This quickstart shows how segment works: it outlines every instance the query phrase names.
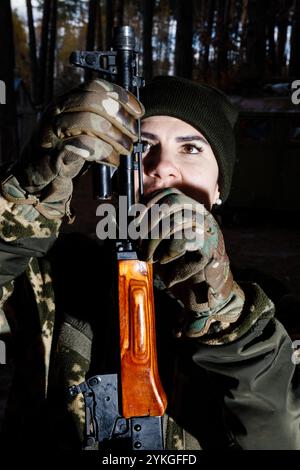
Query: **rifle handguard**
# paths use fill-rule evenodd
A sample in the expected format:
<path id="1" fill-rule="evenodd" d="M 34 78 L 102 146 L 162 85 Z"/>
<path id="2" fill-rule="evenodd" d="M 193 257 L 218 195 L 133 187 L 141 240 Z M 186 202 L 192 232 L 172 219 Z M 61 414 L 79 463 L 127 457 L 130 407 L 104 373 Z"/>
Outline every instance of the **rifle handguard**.
<path id="1" fill-rule="evenodd" d="M 167 399 L 159 378 L 157 363 L 155 316 L 153 309 L 154 301 L 152 264 L 137 260 L 118 260 L 119 276 L 119 309 L 120 331 L 121 369 L 122 393 L 122 411 L 125 418 L 137 416 L 162 416 L 166 410 Z"/>

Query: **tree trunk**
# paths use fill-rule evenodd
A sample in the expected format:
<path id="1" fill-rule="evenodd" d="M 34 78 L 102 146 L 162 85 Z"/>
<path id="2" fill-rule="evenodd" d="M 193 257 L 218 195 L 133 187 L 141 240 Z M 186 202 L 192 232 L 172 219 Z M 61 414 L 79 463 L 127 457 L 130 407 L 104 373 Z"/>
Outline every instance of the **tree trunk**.
<path id="1" fill-rule="evenodd" d="M 48 53 L 49 35 L 50 14 L 51 10 L 51 0 L 44 0 L 41 37 L 40 49 L 39 58 L 39 105 L 44 106 L 45 94 L 47 70 Z"/>
<path id="2" fill-rule="evenodd" d="M 281 75 L 283 68 L 286 64 L 286 54 L 285 54 L 287 35 L 287 31 L 289 16 L 289 10 L 292 4 L 292 0 L 281 0 L 279 8 L 278 17 L 278 30 L 277 53 L 277 57 L 276 61 L 277 67 L 277 73 Z"/>
<path id="3" fill-rule="evenodd" d="M 153 17 L 155 2 L 155 0 L 143 0 L 142 5 L 142 10 L 143 32 L 143 75 L 147 83 L 152 77 L 153 72 L 152 63 L 152 37 Z"/>
<path id="4" fill-rule="evenodd" d="M 242 64 L 246 62 L 247 52 L 247 34 L 248 26 L 247 28 L 248 18 L 248 0 L 242 0 L 242 5 L 241 24 L 240 43 L 240 47 L 239 62 Z"/>
<path id="5" fill-rule="evenodd" d="M 48 53 L 47 70 L 46 87 L 45 102 L 48 103 L 53 97 L 54 75 L 55 57 L 56 47 L 57 25 L 57 14 L 58 0 L 52 0 L 51 4 L 50 25 L 49 48 Z"/>
<path id="6" fill-rule="evenodd" d="M 153 14 L 152 23 L 153 23 L 152 28 L 154 38 L 155 36 L 155 41 L 152 47 L 152 75 L 164 74 L 162 75 L 168 74 L 171 70 L 174 74 L 174 48 L 176 36 L 176 29 L 174 32 L 174 28 L 170 28 L 171 22 L 174 23 L 174 14 L 172 2 L 171 0 L 161 0 L 157 6 L 156 14 Z"/>
<path id="7" fill-rule="evenodd" d="M 267 27 L 268 49 L 268 57 L 270 66 L 270 70 L 272 74 L 275 74 L 276 70 L 276 51 L 274 35 L 275 31 L 276 11 L 277 2 L 274 1 L 274 0 L 270 0 L 266 3 L 268 4 L 267 19 Z"/>
<path id="8" fill-rule="evenodd" d="M 228 28 L 229 11 L 230 5 L 230 0 L 219 0 L 218 5 L 217 33 L 217 68 L 216 66 L 218 80 L 220 80 L 222 76 L 226 75 L 228 70 L 228 60 L 227 56 L 228 50 L 227 51 L 229 35 Z"/>
<path id="9" fill-rule="evenodd" d="M 116 26 L 123 26 L 124 16 L 124 0 L 116 0 L 115 13 Z M 150 4 L 152 0 L 149 0 L 149 2 Z"/>
<path id="10" fill-rule="evenodd" d="M 97 12 L 98 8 L 97 8 L 99 1 L 100 0 L 89 0 L 89 4 L 88 23 L 87 29 L 86 46 L 86 50 L 93 51 L 95 46 L 95 42 L 97 23 Z"/>
<path id="11" fill-rule="evenodd" d="M 248 19 L 246 43 L 246 54 L 248 77 L 251 80 L 258 81 L 263 78 L 265 69 L 266 47 L 266 3 L 260 0 L 248 0 Z"/>
<path id="12" fill-rule="evenodd" d="M 238 49 L 241 47 L 241 35 L 240 31 L 242 19 L 243 11 L 243 0 L 237 0 L 231 1 L 231 5 L 230 16 L 232 25 L 231 30 L 230 36 L 231 46 L 231 51 L 229 52 L 228 59 L 230 63 L 234 66 L 239 60 L 242 60 L 242 55 Z"/>
<path id="13" fill-rule="evenodd" d="M 103 34 L 102 27 L 102 15 L 101 4 L 100 0 L 97 0 L 97 16 L 96 14 L 97 20 L 96 40 L 96 49 L 99 50 L 103 50 L 103 39 L 102 32 Z"/>
<path id="14" fill-rule="evenodd" d="M 202 42 L 204 30 L 204 26 L 207 15 L 207 2 L 204 0 L 197 0 L 199 1 L 194 0 L 194 9 L 193 18 L 194 30 L 196 38 L 195 50 L 198 52 L 194 56 L 194 60 L 193 67 L 197 72 L 197 76 L 192 78 L 199 79 L 198 75 L 202 73 L 201 67 L 203 59 L 203 53 L 204 47 L 201 48 L 201 46 L 204 46 L 204 42 Z"/>
<path id="15" fill-rule="evenodd" d="M 112 38 L 113 22 L 114 24 L 113 17 L 113 0 L 106 0 L 106 44 L 105 46 L 107 51 L 111 46 L 112 44 Z"/>
<path id="16" fill-rule="evenodd" d="M 16 107 L 14 87 L 14 52 L 13 29 L 11 6 L 10 0 L 2 0 L 0 11 L 0 78 L 1 82 L 0 127 L 0 163 L 13 160 L 17 157 L 18 149 L 16 134 Z"/>
<path id="17" fill-rule="evenodd" d="M 38 91 L 37 87 L 38 81 L 38 65 L 37 60 L 36 41 L 35 30 L 33 18 L 32 7 L 31 0 L 26 0 L 27 14 L 28 25 L 29 35 L 30 61 L 31 59 L 31 94 L 33 102 L 36 103 L 38 98 Z"/>
<path id="18" fill-rule="evenodd" d="M 86 44 L 86 50 L 90 51 L 94 50 L 95 46 L 96 33 L 98 24 L 98 17 L 97 12 L 98 14 L 98 8 L 99 0 L 89 0 L 88 23 L 87 29 Z M 92 78 L 93 71 L 89 70 L 85 70 L 85 80 L 88 80 Z"/>
<path id="19" fill-rule="evenodd" d="M 192 78 L 193 66 L 193 47 L 192 43 L 193 37 L 193 0 L 178 0 L 176 7 L 176 17 L 177 21 L 176 38 L 175 63 L 175 71 L 176 75 L 187 78 Z"/>
<path id="20" fill-rule="evenodd" d="M 208 5 L 207 26 L 205 32 L 205 43 L 203 59 L 203 70 L 204 78 L 207 78 L 209 67 L 209 54 L 210 46 L 212 41 L 211 37 L 214 17 L 215 7 L 215 1 L 213 0 L 208 0 Z"/>
<path id="21" fill-rule="evenodd" d="M 291 42 L 291 51 L 289 71 L 289 76 L 292 78 L 299 78 L 300 74 L 300 0 L 295 0 L 294 9 Z"/>

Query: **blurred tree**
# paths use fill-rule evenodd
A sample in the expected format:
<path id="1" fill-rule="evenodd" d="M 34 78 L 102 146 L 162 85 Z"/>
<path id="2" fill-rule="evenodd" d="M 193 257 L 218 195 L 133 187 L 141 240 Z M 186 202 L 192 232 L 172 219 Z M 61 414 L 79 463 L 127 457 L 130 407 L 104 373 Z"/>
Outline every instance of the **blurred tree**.
<path id="1" fill-rule="evenodd" d="M 46 79 L 45 102 L 49 102 L 53 96 L 54 74 L 55 59 L 56 53 L 56 48 L 57 26 L 57 16 L 58 0 L 52 0 L 51 3 L 50 18 L 49 39 L 47 65 Z"/>
<path id="2" fill-rule="evenodd" d="M 246 37 L 246 61 L 247 79 L 257 81 L 263 79 L 265 70 L 266 48 L 266 2 L 259 0 L 248 0 L 248 19 Z"/>
<path id="3" fill-rule="evenodd" d="M 294 5 L 294 9 L 292 29 L 291 42 L 291 52 L 290 56 L 289 75 L 292 78 L 300 78 L 300 0 L 295 0 Z"/>
<path id="4" fill-rule="evenodd" d="M 239 83 L 247 85 L 240 90 L 243 90 L 267 80 L 282 80 L 287 69 L 286 56 L 290 51 L 290 76 L 299 76 L 299 0 L 182 0 L 35 0 L 42 14 L 42 20 L 33 18 L 31 0 L 26 0 L 28 16 L 28 34 L 30 49 L 30 61 L 26 47 L 25 31 L 21 26 L 20 20 L 14 19 L 18 46 L 16 57 L 18 67 L 24 79 L 28 81 L 28 64 L 31 64 L 31 85 L 33 99 L 43 105 L 52 95 L 53 79 L 56 93 L 77 82 L 83 75 L 82 71 L 69 66 L 68 57 L 71 50 L 85 48 L 103 50 L 110 46 L 113 25 L 130 24 L 135 30 L 139 49 L 143 51 L 144 75 L 148 81 L 153 74 L 176 74 L 197 79 L 204 79 L 227 90 L 234 90 L 234 84 Z M 292 25 L 291 44 L 286 44 L 291 35 L 287 33 Z M 39 49 L 39 57 L 37 62 L 37 49 Z"/>
<path id="5" fill-rule="evenodd" d="M 103 41 L 103 32 L 102 23 L 103 19 L 102 14 L 102 9 L 101 2 L 102 1 L 98 0 L 97 5 L 97 23 L 96 42 L 96 46 L 97 50 L 104 50 Z"/>
<path id="6" fill-rule="evenodd" d="M 99 19 L 98 16 L 98 8 L 99 0 L 89 0 L 88 20 L 86 40 L 86 50 L 90 50 L 91 51 L 95 49 L 95 44 L 97 27 Z M 87 80 L 91 78 L 92 76 L 92 71 L 88 70 L 85 70 L 85 79 Z"/>
<path id="7" fill-rule="evenodd" d="M 82 23 L 87 7 L 88 0 L 58 0 L 57 9 L 58 17 L 63 23 L 68 22 L 73 22 L 78 25 Z M 44 12 L 45 0 L 35 0 L 37 4 L 37 8 L 40 12 Z"/>
<path id="8" fill-rule="evenodd" d="M 155 6 L 152 21 L 152 62 L 153 75 L 174 73 L 173 70 L 175 45 L 176 33 L 174 17 L 174 10 L 175 4 L 174 0 L 162 0 L 155 2 Z"/>
<path id="9" fill-rule="evenodd" d="M 231 0 L 231 10 L 230 14 L 232 26 L 231 31 L 231 53 L 229 54 L 230 60 L 234 65 L 241 59 L 241 30 L 240 32 L 243 7 L 243 0 Z"/>
<path id="10" fill-rule="evenodd" d="M 266 26 L 267 28 L 267 49 L 268 67 L 271 74 L 276 74 L 276 54 L 275 31 L 275 27 L 277 12 L 277 0 L 266 0 L 267 6 L 267 14 L 266 18 L 267 22 Z"/>
<path id="11" fill-rule="evenodd" d="M 75 24 L 68 21 L 64 26 L 63 30 L 64 32 L 62 40 L 59 41 L 57 53 L 56 68 L 55 94 L 61 94 L 73 87 L 79 84 L 82 78 L 83 74 L 82 70 L 69 64 L 69 59 L 70 53 L 74 50 L 81 50 L 85 49 L 86 43 L 87 25 L 79 27 Z"/>
<path id="12" fill-rule="evenodd" d="M 141 4 L 141 0 L 127 0 L 124 2 L 123 21 L 123 25 L 130 25 L 134 30 L 136 38 L 136 44 L 139 51 L 143 50 L 142 49 L 142 25 Z"/>
<path id="13" fill-rule="evenodd" d="M 114 21 L 113 10 L 113 0 L 106 0 L 106 35 L 105 48 L 107 51 L 110 46 L 111 48 L 112 38 L 112 33 Z"/>
<path id="14" fill-rule="evenodd" d="M 277 58 L 276 62 L 277 68 L 276 67 L 277 74 L 281 74 L 286 64 L 286 52 L 287 30 L 289 22 L 290 9 L 294 0 L 279 0 L 278 9 L 278 18 L 277 22 L 278 26 L 278 30 L 277 53 Z"/>
<path id="15" fill-rule="evenodd" d="M 218 11 L 216 31 L 217 60 L 216 66 L 217 78 L 218 83 L 222 82 L 222 78 L 226 77 L 228 70 L 228 58 L 229 30 L 229 20 L 230 0 L 218 0 Z"/>
<path id="16" fill-rule="evenodd" d="M 88 21 L 87 29 L 86 46 L 86 50 L 94 50 L 95 44 L 96 33 L 98 20 L 97 13 L 98 8 L 99 0 L 89 0 Z"/>
<path id="17" fill-rule="evenodd" d="M 205 17 L 206 15 L 204 30 L 203 28 L 202 40 L 204 45 L 203 64 L 202 66 L 204 78 L 207 79 L 209 71 L 209 53 L 212 42 L 212 33 L 213 25 L 215 10 L 215 0 L 207 0 L 206 3 Z"/>
<path id="18" fill-rule="evenodd" d="M 193 64 L 193 0 L 177 0 L 175 10 L 175 14 L 177 22 L 176 37 L 175 66 L 175 71 L 176 75 L 188 78 L 192 78 Z"/>
<path id="19" fill-rule="evenodd" d="M 203 71 L 202 68 L 204 49 L 204 43 L 205 39 L 204 34 L 205 22 L 204 18 L 206 8 L 206 4 L 205 0 L 197 1 L 193 0 L 194 9 L 193 22 L 194 33 L 193 40 L 193 45 L 195 53 L 193 59 L 193 79 L 197 80 L 198 78 L 202 76 Z"/>
<path id="20" fill-rule="evenodd" d="M 123 0 L 115 0 L 115 20 L 114 25 L 117 26 L 123 26 L 124 14 L 125 1 Z M 149 0 L 150 4 L 152 0 Z"/>
<path id="21" fill-rule="evenodd" d="M 58 5 L 57 32 L 56 76 L 55 81 L 55 94 L 60 94 L 79 84 L 82 80 L 84 74 L 83 70 L 69 64 L 69 59 L 70 53 L 74 50 L 82 50 L 86 49 L 87 45 L 88 12 L 89 4 L 88 0 L 68 0 L 65 4 L 59 0 Z"/>
<path id="22" fill-rule="evenodd" d="M 142 0 L 142 10 L 143 32 L 143 75 L 146 81 L 149 81 L 152 77 L 153 72 L 152 67 L 152 61 L 153 63 L 152 54 L 152 39 L 153 17 L 155 2 L 155 0 Z"/>
<path id="23" fill-rule="evenodd" d="M 68 24 L 72 23 L 77 29 L 73 30 L 77 39 L 80 35 L 80 30 L 85 24 L 87 1 L 85 0 L 37 0 L 38 4 L 38 9 L 42 11 L 42 21 L 40 37 L 39 60 L 39 85 L 38 102 L 42 108 L 53 95 L 53 89 L 55 82 L 55 71 L 60 69 L 59 65 L 56 67 L 55 63 L 57 54 L 63 46 L 62 43 L 69 40 L 65 36 L 65 30 L 68 29 Z M 86 47 L 82 44 L 81 48 Z M 79 75 L 76 72 L 75 76 Z M 39 26 L 35 28 L 38 30 Z"/>
<path id="24" fill-rule="evenodd" d="M 40 45 L 39 58 L 39 85 L 38 102 L 41 106 L 44 104 L 45 98 L 46 81 L 47 73 L 47 64 L 49 41 L 49 28 L 50 24 L 51 4 L 51 0 L 44 0 L 43 5 L 43 11 L 42 24 Z"/>
<path id="25" fill-rule="evenodd" d="M 31 0 L 26 0 L 27 16 L 28 20 L 29 42 L 30 57 L 31 71 L 31 94 L 33 102 L 36 103 L 38 98 L 38 65 L 37 58 L 36 39 L 34 23 L 33 17 L 32 6 Z M 21 44 L 18 41 L 17 44 Z"/>
<path id="26" fill-rule="evenodd" d="M 240 21 L 240 45 L 239 50 L 240 54 L 239 65 L 246 63 L 247 38 L 248 28 L 247 29 L 248 15 L 248 0 L 242 0 L 241 20 Z"/>
<path id="27" fill-rule="evenodd" d="M 1 162 L 14 160 L 18 153 L 16 134 L 16 108 L 14 88 L 14 51 L 13 28 L 11 5 L 10 0 L 2 0 L 0 11 L 0 80 L 4 81 L 6 92 L 6 102 L 0 105 L 0 158 Z"/>
<path id="28" fill-rule="evenodd" d="M 29 92 L 31 85 L 31 67 L 29 53 L 27 37 L 25 26 L 22 20 L 18 15 L 15 9 L 12 14 L 13 28 L 14 44 L 19 45 L 15 49 L 15 78 L 22 78 L 27 87 Z"/>

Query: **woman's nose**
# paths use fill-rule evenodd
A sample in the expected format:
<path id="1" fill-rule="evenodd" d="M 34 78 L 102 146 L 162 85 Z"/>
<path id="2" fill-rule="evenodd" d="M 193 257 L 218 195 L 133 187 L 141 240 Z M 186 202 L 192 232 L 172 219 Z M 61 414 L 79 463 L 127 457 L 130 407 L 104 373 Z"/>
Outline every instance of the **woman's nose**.
<path id="1" fill-rule="evenodd" d="M 164 153 L 163 151 L 155 153 L 157 155 L 152 155 L 146 156 L 144 163 L 144 168 L 145 174 L 150 177 L 159 179 L 165 181 L 167 180 L 171 182 L 176 181 L 180 178 L 180 173 L 177 167 L 172 160 L 172 155 Z"/>

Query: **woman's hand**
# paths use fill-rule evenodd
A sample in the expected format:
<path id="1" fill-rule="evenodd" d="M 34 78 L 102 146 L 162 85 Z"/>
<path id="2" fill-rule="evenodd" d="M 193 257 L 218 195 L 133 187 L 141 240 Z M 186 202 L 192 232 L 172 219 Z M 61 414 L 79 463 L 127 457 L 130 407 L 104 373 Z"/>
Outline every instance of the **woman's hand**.
<path id="1" fill-rule="evenodd" d="M 218 322 L 218 329 L 224 329 L 239 318 L 244 302 L 244 294 L 240 287 L 233 281 L 228 257 L 226 253 L 223 235 L 215 219 L 203 206 L 174 188 L 169 188 L 156 193 L 148 203 L 145 210 L 137 220 L 137 224 L 140 228 L 140 244 L 141 256 L 148 261 L 157 262 L 156 268 L 158 273 L 166 286 L 178 300 L 182 302 L 185 312 L 179 334 L 183 333 L 189 336 L 201 336 L 207 333 L 212 323 Z M 161 212 L 152 209 L 156 203 L 162 208 Z"/>
<path id="2" fill-rule="evenodd" d="M 61 218 L 67 211 L 73 188 L 72 179 L 79 173 L 86 162 L 95 162 L 114 166 L 118 166 L 120 154 L 129 154 L 137 137 L 137 128 L 136 119 L 143 115 L 144 109 L 142 105 L 133 95 L 117 85 L 101 80 L 94 80 L 80 86 L 60 97 L 50 104 L 42 116 L 36 133 L 21 159 L 11 171 L 11 175 L 2 184 L 2 192 L 7 199 L 19 203 L 33 204 L 47 218 Z"/>

